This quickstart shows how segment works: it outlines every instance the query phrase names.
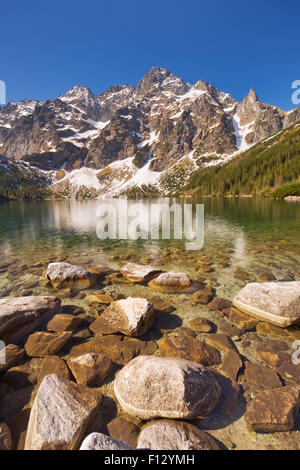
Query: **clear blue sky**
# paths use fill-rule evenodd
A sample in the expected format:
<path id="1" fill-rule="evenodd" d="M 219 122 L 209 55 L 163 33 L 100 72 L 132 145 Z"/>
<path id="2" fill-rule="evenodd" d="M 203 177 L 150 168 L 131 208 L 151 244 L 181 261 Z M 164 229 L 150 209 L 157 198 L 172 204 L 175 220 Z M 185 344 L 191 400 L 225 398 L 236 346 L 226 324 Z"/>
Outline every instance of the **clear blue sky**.
<path id="1" fill-rule="evenodd" d="M 227 91 L 240 101 L 252 86 L 263 101 L 289 109 L 296 107 L 291 102 L 291 83 L 300 78 L 300 0 L 226 0 L 186 0 L 182 1 L 172 0 L 114 0 L 66 0 L 38 1 L 11 0 L 2 2 L 0 11 L 1 19 L 0 28 L 1 50 L 0 80 L 5 80 L 7 87 L 7 100 L 36 99 L 52 99 L 75 85 L 86 85 L 96 94 L 116 83 L 126 83 L 136 85 L 141 76 L 153 66 L 164 67 L 187 81 L 194 83 L 201 78 L 210 82 L 223 91 Z"/>

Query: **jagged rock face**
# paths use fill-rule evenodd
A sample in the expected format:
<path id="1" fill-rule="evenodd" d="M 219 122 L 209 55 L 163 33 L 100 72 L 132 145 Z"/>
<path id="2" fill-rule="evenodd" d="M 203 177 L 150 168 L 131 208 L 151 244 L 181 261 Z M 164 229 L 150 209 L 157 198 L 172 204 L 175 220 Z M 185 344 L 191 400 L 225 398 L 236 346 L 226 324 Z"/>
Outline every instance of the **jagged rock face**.
<path id="1" fill-rule="evenodd" d="M 269 137 L 283 129 L 292 125 L 300 119 L 300 110 L 299 108 L 289 112 L 283 112 L 280 108 L 266 104 L 261 102 L 253 89 L 251 89 L 249 93 L 237 107 L 237 114 L 240 120 L 240 125 L 252 124 L 245 139 L 248 144 L 252 144 Z"/>
<path id="2" fill-rule="evenodd" d="M 300 108 L 286 113 L 276 107 L 262 103 L 252 89 L 242 102 L 238 102 L 227 93 L 222 92 L 202 79 L 193 86 L 163 68 L 154 67 L 142 77 L 136 88 L 129 85 L 115 85 L 96 96 L 86 87 L 76 86 L 55 100 L 12 102 L 0 109 L 0 146 L 1 154 L 11 159 L 24 160 L 43 170 L 58 170 L 63 167 L 68 172 L 85 167 L 101 170 L 114 162 L 126 160 L 135 168 L 139 169 L 148 164 L 150 170 L 157 172 L 171 169 L 185 158 L 195 166 L 221 163 L 237 153 L 295 123 L 300 119 Z M 69 181 L 64 181 L 60 186 L 72 195 L 72 188 L 67 188 Z M 99 189 L 103 193 L 107 189 L 94 186 L 96 196 Z"/>
<path id="3" fill-rule="evenodd" d="M 138 150 L 138 145 L 140 141 L 141 133 L 144 130 L 141 113 L 135 109 L 127 107 L 119 110 L 114 114 L 108 126 L 101 132 L 100 136 L 91 143 L 86 162 L 86 165 L 92 168 L 102 168 L 117 160 L 122 160 L 136 154 Z"/>
<path id="4" fill-rule="evenodd" d="M 134 87 L 127 85 L 115 85 L 110 87 L 102 93 L 98 95 L 98 99 L 100 106 L 100 115 L 102 121 L 106 121 L 110 120 L 114 112 L 121 108 L 125 107 L 131 103 L 131 98 L 134 91 Z"/>

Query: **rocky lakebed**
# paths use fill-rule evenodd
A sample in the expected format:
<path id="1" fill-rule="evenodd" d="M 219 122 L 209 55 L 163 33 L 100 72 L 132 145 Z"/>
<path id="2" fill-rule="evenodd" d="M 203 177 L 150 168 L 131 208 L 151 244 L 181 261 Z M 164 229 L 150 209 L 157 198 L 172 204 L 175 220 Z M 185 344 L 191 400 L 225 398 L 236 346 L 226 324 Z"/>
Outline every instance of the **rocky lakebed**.
<path id="1" fill-rule="evenodd" d="M 236 295 L 227 297 L 216 281 L 206 276 L 216 268 L 225 269 L 230 250 L 224 248 L 217 266 L 211 257 L 204 254 L 197 255 L 197 274 L 164 269 L 163 255 L 151 264 L 134 262 L 134 255 L 111 256 L 111 265 L 95 263 L 90 259 L 80 264 L 68 259 L 45 258 L 40 262 L 8 262 L 0 267 L 10 280 L 17 280 L 19 273 L 30 275 L 30 282 L 2 288 L 0 303 L 0 338 L 6 346 L 1 350 L 0 373 L 0 449 L 54 450 L 67 449 L 127 450 L 136 448 L 157 450 L 278 449 L 300 450 L 300 355 L 296 349 L 300 341 L 300 283 L 292 272 L 270 270 L 253 274 L 237 268 L 233 278 Z M 180 258 L 180 251 L 173 247 L 165 252 L 164 257 Z"/>

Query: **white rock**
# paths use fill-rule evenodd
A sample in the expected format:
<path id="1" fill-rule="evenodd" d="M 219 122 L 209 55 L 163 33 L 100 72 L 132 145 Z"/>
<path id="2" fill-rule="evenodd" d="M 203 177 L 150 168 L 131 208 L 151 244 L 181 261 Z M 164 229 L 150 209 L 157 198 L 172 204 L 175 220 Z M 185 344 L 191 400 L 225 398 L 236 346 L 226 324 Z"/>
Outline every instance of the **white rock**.
<path id="1" fill-rule="evenodd" d="M 121 441 L 115 440 L 104 434 L 95 432 L 86 437 L 81 446 L 79 450 L 135 450 L 127 444 Z"/>
<path id="2" fill-rule="evenodd" d="M 50 281 L 55 289 L 56 288 L 76 287 L 80 289 L 84 289 L 89 287 L 93 285 L 95 281 L 95 276 L 88 272 L 84 267 L 64 262 L 59 262 L 57 263 L 50 263 L 47 268 L 46 272 L 46 276 Z"/>
<path id="3" fill-rule="evenodd" d="M 293 281 L 291 282 L 281 282 L 251 283 L 246 285 L 237 295 L 233 300 L 233 305 L 243 312 L 253 316 L 261 320 L 269 322 L 282 327 L 286 327 L 294 324 L 300 321 L 300 281 Z"/>
<path id="4" fill-rule="evenodd" d="M 133 263 L 127 263 L 127 264 L 123 266 L 120 270 L 123 275 L 129 279 L 134 282 L 148 281 L 157 274 L 162 272 L 161 270 L 157 269 L 154 268 L 148 265 L 141 265 Z"/>

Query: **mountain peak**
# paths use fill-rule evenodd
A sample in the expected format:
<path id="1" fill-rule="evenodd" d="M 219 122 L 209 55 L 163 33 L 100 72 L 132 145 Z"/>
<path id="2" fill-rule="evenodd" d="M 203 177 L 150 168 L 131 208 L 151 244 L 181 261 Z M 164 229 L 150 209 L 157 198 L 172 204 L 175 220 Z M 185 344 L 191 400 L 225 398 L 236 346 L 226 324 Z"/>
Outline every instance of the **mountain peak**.
<path id="1" fill-rule="evenodd" d="M 250 88 L 250 90 L 248 94 L 245 98 L 246 99 L 248 99 L 254 102 L 257 101 L 259 101 L 259 99 L 254 89 L 252 88 Z"/>
<path id="2" fill-rule="evenodd" d="M 94 95 L 90 89 L 88 87 L 76 85 L 70 89 L 64 94 L 63 94 L 58 97 L 63 101 L 72 101 L 83 97 L 87 98 L 88 97 L 94 97 Z"/>
<path id="3" fill-rule="evenodd" d="M 179 95 L 186 93 L 190 87 L 185 81 L 171 73 L 171 72 L 164 68 L 158 67 L 152 67 L 142 78 L 139 82 L 136 89 L 136 93 L 141 96 L 144 96 L 156 90 L 160 90 L 172 92 Z"/>

